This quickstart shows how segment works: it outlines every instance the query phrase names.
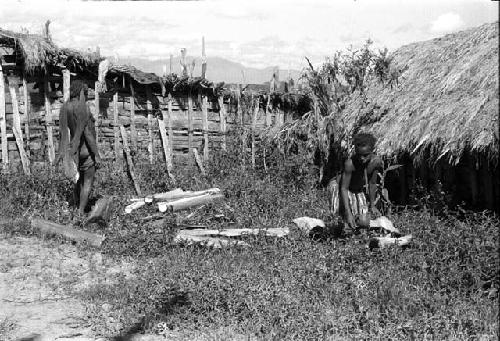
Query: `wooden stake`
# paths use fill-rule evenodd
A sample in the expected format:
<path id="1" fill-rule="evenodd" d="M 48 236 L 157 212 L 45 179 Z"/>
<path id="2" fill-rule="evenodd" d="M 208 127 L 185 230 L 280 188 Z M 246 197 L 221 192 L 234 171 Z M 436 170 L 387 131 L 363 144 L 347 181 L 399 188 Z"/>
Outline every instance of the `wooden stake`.
<path id="1" fill-rule="evenodd" d="M 113 95 L 113 113 L 114 117 L 113 119 L 114 127 L 113 125 L 114 137 L 114 144 L 115 160 L 120 160 L 121 156 L 119 149 L 120 141 L 119 122 L 118 103 L 118 92 L 116 91 Z"/>
<path id="2" fill-rule="evenodd" d="M 66 68 L 62 70 L 63 78 L 63 99 L 64 101 L 68 101 L 70 98 L 70 71 Z"/>
<path id="3" fill-rule="evenodd" d="M 208 161 L 209 157 L 209 146 L 208 125 L 208 101 L 207 96 L 203 96 L 202 101 L 202 116 L 203 132 L 204 146 L 203 153 L 203 157 L 204 161 Z"/>
<path id="4" fill-rule="evenodd" d="M 22 80 L 23 84 L 23 100 L 24 104 L 25 112 L 24 112 L 26 120 L 25 121 L 25 127 L 26 147 L 27 153 L 29 159 L 30 141 L 30 131 L 29 127 L 30 119 L 30 106 L 28 92 L 27 83 L 25 75 L 23 74 Z"/>
<path id="5" fill-rule="evenodd" d="M 45 110 L 45 114 L 47 131 L 48 151 L 49 162 L 52 166 L 55 160 L 55 150 L 53 136 L 53 125 L 51 105 L 49 97 L 49 93 L 50 89 L 49 84 L 48 75 L 46 72 L 44 79 L 44 90 Z"/>
<path id="6" fill-rule="evenodd" d="M 170 153 L 171 158 L 173 155 L 173 137 L 172 118 L 172 97 L 170 93 L 168 96 L 168 106 L 167 111 L 168 109 L 167 115 L 168 113 L 166 124 L 167 124 Z"/>
<path id="7" fill-rule="evenodd" d="M 131 136 L 132 148 L 137 151 L 137 132 L 135 124 L 135 93 L 132 81 L 132 79 L 129 80 L 130 94 L 131 92 L 130 101 L 130 126 Z"/>
<path id="8" fill-rule="evenodd" d="M 265 112 L 266 116 L 265 119 L 266 127 L 272 126 L 271 125 L 271 115 L 270 104 L 271 94 L 268 94 L 266 106 Z"/>
<path id="9" fill-rule="evenodd" d="M 2 66 L 2 56 L 0 53 L 0 133 L 1 137 L 2 157 L 2 166 L 4 172 L 8 171 L 9 166 L 8 143 L 7 138 L 6 119 L 6 115 L 5 92 L 5 84 L 3 71 Z"/>
<path id="10" fill-rule="evenodd" d="M 202 39 L 202 66 L 201 64 L 202 69 L 201 78 L 203 78 L 203 80 L 206 76 L 206 74 L 207 62 L 205 52 L 205 40 L 203 36 Z"/>
<path id="11" fill-rule="evenodd" d="M 99 123 L 100 103 L 100 95 L 99 91 L 100 87 L 100 83 L 96 80 L 94 90 L 95 88 L 94 95 L 94 108 L 95 106 L 94 115 L 95 124 L 96 142 L 98 146 L 99 137 L 99 133 L 98 135 L 99 129 Z"/>
<path id="12" fill-rule="evenodd" d="M 169 144 L 169 139 L 167 138 L 165 126 L 165 121 L 168 121 L 169 119 L 166 112 L 162 110 L 163 120 L 162 120 L 158 118 L 158 123 L 164 152 L 166 164 L 167 166 L 167 171 L 170 178 L 173 179 L 173 176 L 171 172 L 172 170 L 172 161 L 171 152 L 172 148 Z"/>
<path id="13" fill-rule="evenodd" d="M 205 171 L 202 160 L 201 159 L 198 152 L 197 148 L 193 148 L 193 153 L 196 163 L 199 168 L 200 172 L 204 175 L 206 174 Z"/>
<path id="14" fill-rule="evenodd" d="M 152 99 L 151 89 L 149 85 L 146 85 L 146 89 L 147 101 L 146 103 L 147 107 L 147 111 L 148 131 L 148 144 L 149 160 L 150 164 L 154 164 L 154 143 L 153 128 L 152 103 L 151 99 Z"/>
<path id="15" fill-rule="evenodd" d="M 120 126 L 120 130 L 122 139 L 123 147 L 129 172 L 131 178 L 137 195 L 142 196 L 140 188 L 135 175 L 135 171 L 133 161 L 130 153 L 130 149 L 128 144 L 127 135 L 125 128 L 121 125 Z"/>
<path id="16" fill-rule="evenodd" d="M 23 168 L 25 174 L 30 175 L 29 160 L 25 152 L 22 133 L 18 103 L 17 98 L 17 93 L 12 80 L 9 84 L 9 88 L 10 92 L 13 111 L 13 122 L 12 129 L 15 137 L 21 160 Z"/>
<path id="17" fill-rule="evenodd" d="M 189 153 L 192 153 L 193 151 L 193 147 L 192 143 L 193 137 L 193 126 L 192 111 L 193 103 L 192 98 L 189 94 L 188 101 L 188 147 Z"/>
<path id="18" fill-rule="evenodd" d="M 258 96 L 255 102 L 255 106 L 252 118 L 251 135 L 251 156 L 252 168 L 255 169 L 255 140 L 256 124 L 257 118 L 259 111 L 259 98 Z"/>
<path id="19" fill-rule="evenodd" d="M 222 142 L 221 147 L 223 151 L 226 151 L 226 112 L 222 95 L 218 97 L 218 101 L 220 110 L 219 109 L 220 123 L 220 132 L 222 136 Z"/>

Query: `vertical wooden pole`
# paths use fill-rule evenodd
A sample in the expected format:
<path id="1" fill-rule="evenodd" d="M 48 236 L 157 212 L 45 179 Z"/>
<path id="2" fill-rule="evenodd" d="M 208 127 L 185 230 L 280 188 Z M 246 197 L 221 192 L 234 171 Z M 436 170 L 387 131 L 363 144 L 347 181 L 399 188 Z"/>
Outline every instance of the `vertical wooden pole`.
<path id="1" fill-rule="evenodd" d="M 255 102 L 255 106 L 252 117 L 251 138 L 251 156 L 252 168 L 255 169 L 255 140 L 256 124 L 257 118 L 259 111 L 259 98 L 258 95 Z"/>
<path id="2" fill-rule="evenodd" d="M 147 99 L 146 103 L 147 109 L 148 133 L 148 144 L 149 160 L 150 164 L 154 164 L 154 145 L 153 126 L 152 105 L 152 100 L 151 102 L 152 97 L 150 85 L 146 85 L 146 93 Z"/>
<path id="3" fill-rule="evenodd" d="M 114 145 L 115 159 L 116 161 L 120 159 L 121 155 L 119 150 L 120 140 L 119 122 L 118 103 L 118 92 L 116 91 L 113 95 L 113 119 L 114 125 L 113 123 L 114 139 Z"/>
<path id="4" fill-rule="evenodd" d="M 219 109 L 220 123 L 220 132 L 222 140 L 221 145 L 222 150 L 226 152 L 226 111 L 223 99 L 222 95 L 218 97 L 218 102 L 220 110 Z"/>
<path id="5" fill-rule="evenodd" d="M 271 125 L 271 116 L 270 105 L 270 101 L 271 95 L 269 94 L 268 93 L 267 100 L 265 114 L 266 115 L 265 120 L 266 127 L 272 126 Z"/>
<path id="6" fill-rule="evenodd" d="M 129 81 L 130 92 L 131 96 L 130 97 L 130 122 L 131 140 L 132 148 L 137 151 L 137 132 L 135 124 L 135 91 L 133 85 L 131 77 Z"/>
<path id="7" fill-rule="evenodd" d="M 207 63 L 205 51 L 205 40 L 203 36 L 202 39 L 202 63 L 201 67 L 202 69 L 201 78 L 203 78 L 203 80 L 206 76 L 206 73 Z"/>
<path id="8" fill-rule="evenodd" d="M 203 96 L 202 99 L 202 115 L 203 135 L 204 141 L 203 158 L 205 162 L 208 161 L 209 157 L 209 146 L 208 125 L 208 101 L 207 96 Z"/>
<path id="9" fill-rule="evenodd" d="M 193 131 L 193 127 L 192 112 L 193 103 L 191 95 L 188 95 L 188 150 L 190 155 L 193 151 L 192 150 Z"/>
<path id="10" fill-rule="evenodd" d="M 122 139 L 123 149 L 123 150 L 125 154 L 129 172 L 131 178 L 135 189 L 138 196 L 141 196 L 141 190 L 135 175 L 135 171 L 133 161 L 130 153 L 130 149 L 128 144 L 127 135 L 125 128 L 121 125 L 120 126 L 120 130 Z"/>
<path id="11" fill-rule="evenodd" d="M 172 69 L 173 60 L 173 56 L 174 55 L 170 54 L 169 62 L 170 62 L 169 74 L 172 74 L 173 70 Z"/>
<path id="12" fill-rule="evenodd" d="M 242 157 L 242 167 L 245 168 L 246 161 L 247 143 L 247 132 L 246 128 L 244 124 L 244 120 L 243 116 L 244 114 L 241 108 L 241 92 L 239 92 L 240 96 L 238 96 L 237 106 L 237 110 L 239 119 L 239 123 L 242 130 L 242 146 L 241 144 L 242 151 L 241 149 Z M 253 94 L 252 96 L 251 103 L 253 102 Z"/>
<path id="13" fill-rule="evenodd" d="M 97 82 L 96 80 L 94 90 L 95 88 L 94 95 L 94 116 L 95 124 L 96 142 L 98 146 L 99 144 L 99 124 L 100 104 L 100 95 L 99 91 L 100 89 L 100 85 L 98 81 Z"/>
<path id="14" fill-rule="evenodd" d="M 12 81 L 9 81 L 9 88 L 10 92 L 13 111 L 13 123 L 12 128 L 16 141 L 20 156 L 23 169 L 25 174 L 30 175 L 29 161 L 25 152 L 23 140 L 19 110 L 17 96 L 17 92 Z"/>
<path id="15" fill-rule="evenodd" d="M 44 90 L 45 110 L 45 114 L 47 131 L 48 151 L 49 162 L 52 166 L 55 160 L 55 150 L 53 136 L 53 123 L 51 105 L 49 97 L 49 92 L 50 90 L 48 77 L 48 73 L 46 71 L 44 79 Z"/>
<path id="16" fill-rule="evenodd" d="M 186 56 L 187 52 L 186 48 L 182 48 L 181 51 L 181 58 L 180 62 L 181 66 L 181 73 L 183 77 L 187 77 L 188 75 L 188 73 L 186 61 Z"/>
<path id="17" fill-rule="evenodd" d="M 172 158 L 173 154 L 173 136 L 172 117 L 173 115 L 172 110 L 172 97 L 170 93 L 168 96 L 168 108 L 167 106 L 168 113 L 167 122 L 168 135 L 170 151 L 170 155 Z M 173 167 L 173 162 L 172 165 Z"/>
<path id="18" fill-rule="evenodd" d="M 30 121 L 30 103 L 28 93 L 27 83 L 25 75 L 23 74 L 22 80 L 23 84 L 23 98 L 25 113 L 24 111 L 25 117 L 25 124 L 24 129 L 25 127 L 26 148 L 28 156 L 29 158 L 30 142 L 30 131 L 29 127 Z"/>
<path id="19" fill-rule="evenodd" d="M 63 99 L 64 101 L 68 101 L 70 98 L 70 72 L 68 69 L 64 69 L 62 70 L 63 78 Z"/>
<path id="20" fill-rule="evenodd" d="M 2 56 L 0 53 L 0 129 L 2 153 L 2 168 L 4 172 L 8 171 L 9 165 L 8 146 L 6 124 L 6 114 L 5 91 L 5 84 L 2 66 Z"/>
<path id="21" fill-rule="evenodd" d="M 158 118 L 158 123 L 164 152 L 165 160 L 167 167 L 167 171 L 170 178 L 172 178 L 172 172 L 171 174 L 172 165 L 171 148 L 169 138 L 168 140 L 165 127 L 165 123 L 169 121 L 169 117 L 168 112 L 162 110 L 162 119 Z"/>

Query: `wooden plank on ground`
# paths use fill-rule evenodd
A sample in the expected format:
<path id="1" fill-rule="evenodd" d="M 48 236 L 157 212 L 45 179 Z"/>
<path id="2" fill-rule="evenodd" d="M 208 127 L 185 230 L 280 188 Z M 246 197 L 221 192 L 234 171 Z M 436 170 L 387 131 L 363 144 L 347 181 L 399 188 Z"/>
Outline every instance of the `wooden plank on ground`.
<path id="1" fill-rule="evenodd" d="M 9 84 L 9 89 L 11 97 L 11 100 L 13 108 L 13 122 L 12 129 L 15 136 L 16 142 L 19 152 L 23 169 L 25 174 L 29 175 L 30 171 L 29 160 L 25 152 L 22 132 L 20 118 L 18 103 L 17 96 L 17 92 L 15 87 L 14 82 L 10 81 Z"/>
<path id="2" fill-rule="evenodd" d="M 77 229 L 69 225 L 63 225 L 52 222 L 47 220 L 41 219 L 32 219 L 31 222 L 31 226 L 36 229 L 41 231 L 44 234 L 54 234 L 62 236 L 70 240 L 78 242 L 86 242 L 91 245 L 96 247 L 100 247 L 105 238 L 105 237 L 101 235 L 88 232 Z"/>

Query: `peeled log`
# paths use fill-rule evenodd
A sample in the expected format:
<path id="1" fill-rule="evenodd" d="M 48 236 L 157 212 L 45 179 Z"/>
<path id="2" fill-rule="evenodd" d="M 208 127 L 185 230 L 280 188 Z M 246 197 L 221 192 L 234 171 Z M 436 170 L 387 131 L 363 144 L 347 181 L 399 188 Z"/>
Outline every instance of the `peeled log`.
<path id="1" fill-rule="evenodd" d="M 215 201 L 223 199 L 225 195 L 219 194 L 208 194 L 190 198 L 185 198 L 169 202 L 162 202 L 158 203 L 159 210 L 160 212 L 173 211 L 173 212 L 181 210 L 214 202 Z"/>
<path id="2" fill-rule="evenodd" d="M 224 246 L 228 246 L 232 245 L 239 246 L 250 246 L 249 244 L 243 241 L 223 239 L 224 238 L 218 238 L 202 236 L 198 236 L 186 234 L 179 234 L 174 238 L 174 243 L 185 243 L 189 245 L 193 244 L 198 243 L 205 246 L 216 248 L 221 248 Z"/>
<path id="3" fill-rule="evenodd" d="M 162 193 L 153 194 L 153 199 L 157 201 L 165 201 L 165 202 L 178 199 L 195 197 L 207 194 L 220 194 L 220 188 L 211 188 L 206 190 L 198 191 L 184 191 L 178 188 L 171 191 Z"/>
<path id="4" fill-rule="evenodd" d="M 412 235 L 410 234 L 403 237 L 398 238 L 384 237 L 378 237 L 374 238 L 369 241 L 369 247 L 370 249 L 379 248 L 383 248 L 391 245 L 404 246 L 408 245 L 411 241 L 412 239 Z"/>
<path id="5" fill-rule="evenodd" d="M 32 219 L 31 222 L 31 226 L 39 230 L 45 234 L 53 234 L 60 235 L 70 240 L 78 242 L 86 242 L 90 245 L 97 247 L 100 247 L 105 238 L 104 236 L 76 229 L 69 225 L 61 225 L 47 220 L 41 219 Z"/>
<path id="6" fill-rule="evenodd" d="M 267 236 L 279 237 L 283 237 L 289 234 L 289 228 L 274 228 L 262 229 L 240 228 L 233 229 L 226 229 L 222 230 L 208 229 L 194 229 L 180 230 L 179 234 L 185 235 L 200 236 L 214 236 L 235 237 L 239 237 L 247 235 L 257 235 L 261 233 L 265 234 Z"/>

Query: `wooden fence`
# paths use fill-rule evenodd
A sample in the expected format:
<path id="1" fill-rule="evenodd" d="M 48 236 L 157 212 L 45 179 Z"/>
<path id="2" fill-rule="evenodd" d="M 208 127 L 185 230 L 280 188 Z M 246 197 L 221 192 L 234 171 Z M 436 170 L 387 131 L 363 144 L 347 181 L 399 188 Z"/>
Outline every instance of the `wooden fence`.
<path id="1" fill-rule="evenodd" d="M 96 128 L 98 147 L 103 159 L 112 160 L 123 160 L 124 146 L 120 126 L 125 128 L 125 136 L 136 162 L 166 162 L 170 170 L 174 165 L 173 159 L 183 159 L 179 156 L 195 156 L 199 153 L 204 161 L 209 159 L 211 149 L 226 149 L 226 134 L 237 125 L 244 125 L 250 132 L 252 154 L 255 158 L 255 136 L 257 132 L 267 126 L 282 124 L 292 116 L 278 109 L 273 111 L 267 103 L 258 103 L 257 98 L 249 105 L 241 105 L 237 100 L 220 97 L 211 101 L 205 96 L 164 97 L 151 92 L 148 86 L 137 89 L 130 85 L 130 89 L 121 89 L 114 92 L 96 93 L 93 89 L 89 89 L 88 105 L 96 120 Z M 4 83 L 4 77 L 0 77 L 0 141 L 2 152 L 0 159 L 4 170 L 16 171 L 21 165 L 25 173 L 29 174 L 31 166 L 35 164 L 52 164 L 57 153 L 59 133 L 58 121 L 60 109 L 65 99 L 69 97 L 69 73 L 63 73 L 63 84 L 52 90 L 53 83 L 45 81 L 43 85 L 27 84 L 22 79 L 10 78 Z"/>

